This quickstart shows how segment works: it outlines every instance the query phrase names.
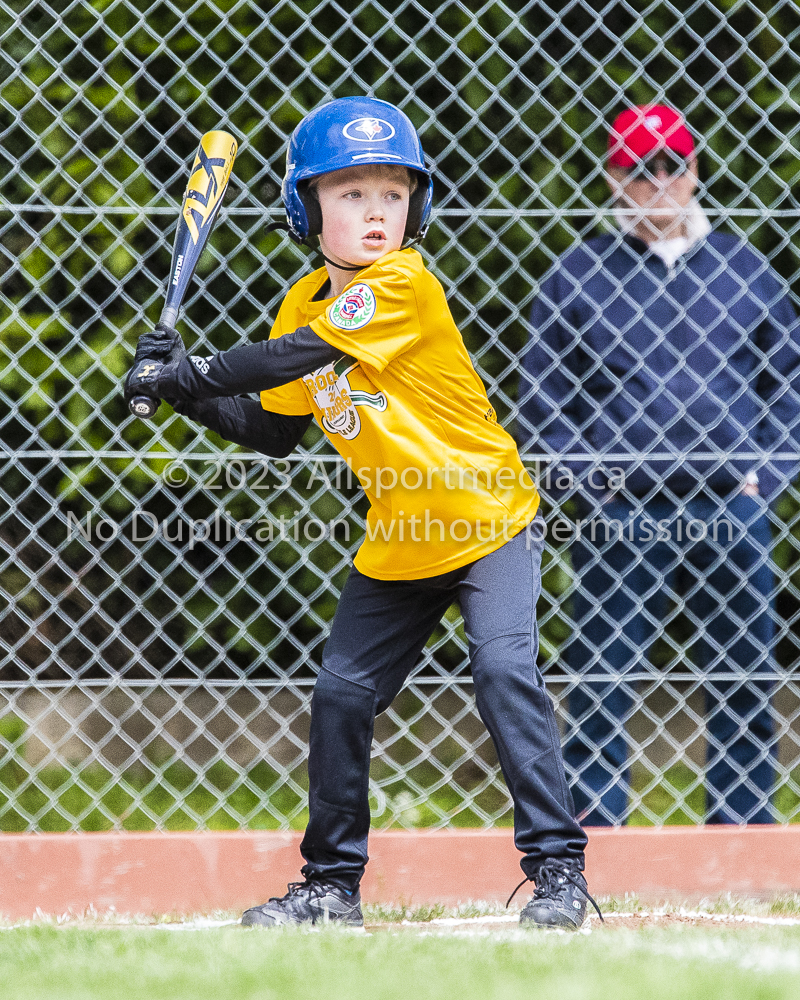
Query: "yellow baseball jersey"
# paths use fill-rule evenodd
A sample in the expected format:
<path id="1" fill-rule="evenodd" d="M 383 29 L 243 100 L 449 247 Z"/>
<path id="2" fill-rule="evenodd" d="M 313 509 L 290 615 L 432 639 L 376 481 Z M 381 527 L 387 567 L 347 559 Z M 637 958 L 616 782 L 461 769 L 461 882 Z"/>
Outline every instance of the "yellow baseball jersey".
<path id="1" fill-rule="evenodd" d="M 361 271 L 338 298 L 314 301 L 329 277 L 323 267 L 293 285 L 281 307 L 270 337 L 279 337 L 305 325 L 343 354 L 340 360 L 282 387 L 260 393 L 263 408 L 273 412 L 296 415 L 312 413 L 339 454 L 348 462 L 370 501 L 365 538 L 354 561 L 363 575 L 383 580 L 422 579 L 459 568 L 499 548 L 534 519 L 540 501 L 533 482 L 523 466 L 513 439 L 498 423 L 484 387 L 471 362 L 438 280 L 426 268 L 418 251 L 393 251 Z"/>

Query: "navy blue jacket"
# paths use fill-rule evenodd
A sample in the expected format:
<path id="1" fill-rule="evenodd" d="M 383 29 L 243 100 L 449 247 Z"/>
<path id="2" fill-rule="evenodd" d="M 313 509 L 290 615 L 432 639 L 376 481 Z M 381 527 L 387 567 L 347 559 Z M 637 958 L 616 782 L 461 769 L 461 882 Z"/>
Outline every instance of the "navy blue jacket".
<path id="1" fill-rule="evenodd" d="M 772 500 L 800 469 L 800 462 L 786 453 L 797 453 L 800 428 L 800 331 L 786 288 L 765 260 L 742 239 L 714 232 L 690 248 L 671 271 L 639 238 L 611 234 L 582 242 L 562 256 L 544 281 L 531 311 L 532 343 L 525 358 L 520 387 L 520 442 L 525 450 L 558 456 L 557 465 L 570 471 L 586 499 L 607 493 L 608 480 L 598 467 L 624 470 L 626 491 L 641 497 L 665 486 L 680 496 L 695 490 L 698 481 L 721 496 L 740 488 L 748 471 L 757 471 L 761 495 Z M 599 457 L 582 460 L 577 452 Z"/>

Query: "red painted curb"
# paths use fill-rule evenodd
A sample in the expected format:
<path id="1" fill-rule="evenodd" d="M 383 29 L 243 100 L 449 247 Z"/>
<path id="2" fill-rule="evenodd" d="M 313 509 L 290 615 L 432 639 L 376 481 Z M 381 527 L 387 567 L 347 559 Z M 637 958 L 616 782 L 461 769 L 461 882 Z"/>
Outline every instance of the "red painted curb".
<path id="1" fill-rule="evenodd" d="M 181 913 L 246 907 L 283 891 L 286 883 L 300 878 L 299 832 L 233 832 L 172 833 L 0 834 L 0 912 L 11 919 L 30 918 L 36 910 L 52 914 L 87 910 L 145 913 Z M 728 892 L 757 895 L 800 890 L 800 826 L 593 829 L 588 832 L 587 875 L 593 895 L 637 894 L 644 899 L 700 897 Z M 370 837 L 371 860 L 361 890 L 366 903 L 451 904 L 471 900 L 503 902 L 522 876 L 510 829 L 375 832 Z"/>

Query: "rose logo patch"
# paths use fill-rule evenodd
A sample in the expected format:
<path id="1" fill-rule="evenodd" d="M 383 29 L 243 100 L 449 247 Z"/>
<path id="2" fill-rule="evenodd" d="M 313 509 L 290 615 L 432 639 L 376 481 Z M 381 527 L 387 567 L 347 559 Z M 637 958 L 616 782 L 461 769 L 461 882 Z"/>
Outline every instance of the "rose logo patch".
<path id="1" fill-rule="evenodd" d="M 358 283 L 340 295 L 329 309 L 328 318 L 338 328 L 349 331 L 363 327 L 374 317 L 376 309 L 376 301 L 374 293 L 368 285 L 362 283 Z"/>

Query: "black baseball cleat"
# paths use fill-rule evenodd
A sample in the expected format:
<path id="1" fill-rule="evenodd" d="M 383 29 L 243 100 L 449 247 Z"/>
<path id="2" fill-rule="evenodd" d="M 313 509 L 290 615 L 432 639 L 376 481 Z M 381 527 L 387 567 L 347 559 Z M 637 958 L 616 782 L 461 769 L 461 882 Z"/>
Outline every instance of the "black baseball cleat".
<path id="1" fill-rule="evenodd" d="M 603 923 L 602 914 L 595 900 L 589 895 L 586 881 L 576 861 L 560 859 L 548 859 L 531 876 L 520 884 L 509 899 L 509 903 L 518 889 L 528 881 L 534 881 L 536 888 L 532 898 L 520 912 L 520 926 L 574 930 L 581 928 L 585 918 L 587 901 L 591 902 Z"/>
<path id="2" fill-rule="evenodd" d="M 290 925 L 309 924 L 313 925 L 334 923 L 351 927 L 363 927 L 360 893 L 358 889 L 350 891 L 330 882 L 307 879 L 303 882 L 289 883 L 287 894 L 281 898 L 273 897 L 267 903 L 245 910 L 241 920 L 242 926 L 255 926 L 274 927 Z"/>

